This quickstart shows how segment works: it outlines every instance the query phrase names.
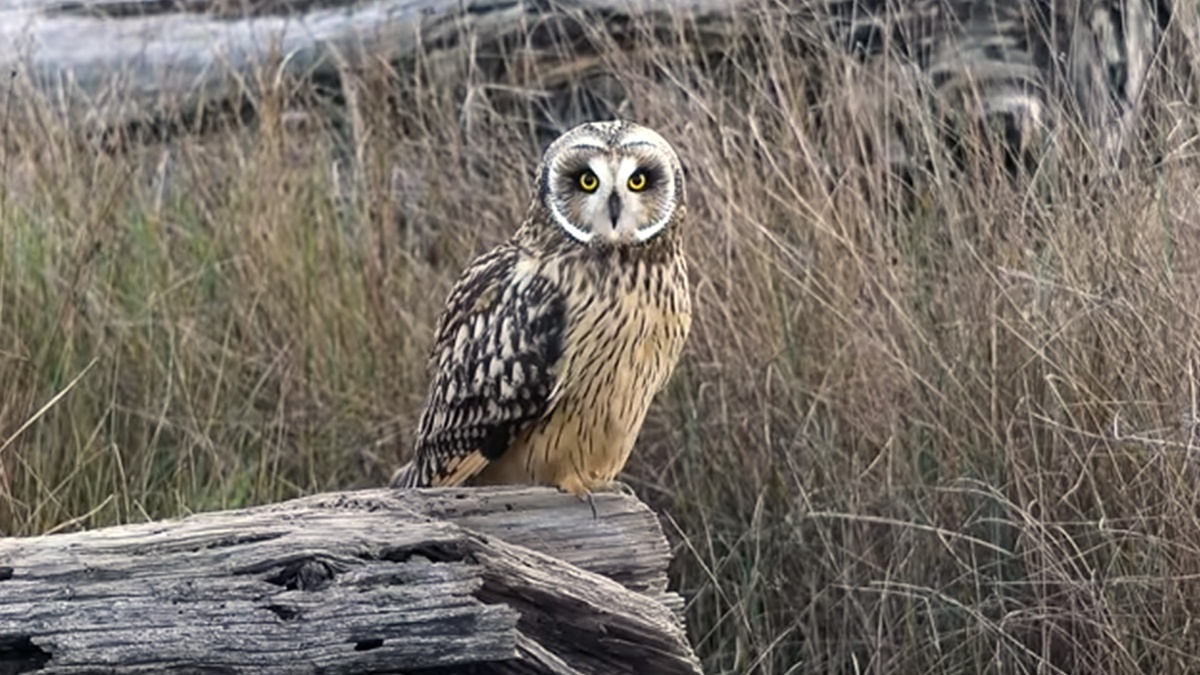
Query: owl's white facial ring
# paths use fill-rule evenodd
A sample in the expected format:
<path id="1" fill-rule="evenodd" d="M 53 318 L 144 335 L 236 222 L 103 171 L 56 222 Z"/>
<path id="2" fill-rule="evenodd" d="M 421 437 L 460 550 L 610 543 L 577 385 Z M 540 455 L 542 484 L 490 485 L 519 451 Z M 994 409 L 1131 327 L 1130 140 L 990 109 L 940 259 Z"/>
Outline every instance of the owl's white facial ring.
<path id="1" fill-rule="evenodd" d="M 651 188 L 664 192 L 658 199 L 661 213 L 655 220 L 646 224 L 648 203 L 643 193 L 632 190 L 629 186 L 630 177 L 644 168 L 633 154 L 610 155 L 605 148 L 597 144 L 583 142 L 574 144 L 570 149 L 594 153 L 585 166 L 597 178 L 598 186 L 589 193 L 574 185 L 570 188 L 578 191 L 568 197 L 584 200 L 577 210 L 578 222 L 574 222 L 563 210 L 564 195 L 551 195 L 546 204 L 555 223 L 573 239 L 583 244 L 589 244 L 598 237 L 609 242 L 644 243 L 660 233 L 669 223 L 674 210 L 676 195 L 675 182 L 667 167 L 662 167 L 661 181 Z M 619 147 L 623 150 L 654 144 L 635 138 L 627 141 Z M 551 168 L 549 179 L 551 185 L 562 185 L 560 167 Z"/>

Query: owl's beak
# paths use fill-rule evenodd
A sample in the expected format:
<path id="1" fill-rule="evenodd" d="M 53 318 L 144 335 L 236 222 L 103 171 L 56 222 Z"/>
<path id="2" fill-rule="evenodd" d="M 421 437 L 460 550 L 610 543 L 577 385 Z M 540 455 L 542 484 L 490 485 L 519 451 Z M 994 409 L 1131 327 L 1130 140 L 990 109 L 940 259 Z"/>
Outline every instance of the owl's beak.
<path id="1" fill-rule="evenodd" d="M 609 194 L 607 202 L 608 212 L 614 231 L 616 230 L 621 210 L 621 202 L 620 197 L 616 191 Z"/>

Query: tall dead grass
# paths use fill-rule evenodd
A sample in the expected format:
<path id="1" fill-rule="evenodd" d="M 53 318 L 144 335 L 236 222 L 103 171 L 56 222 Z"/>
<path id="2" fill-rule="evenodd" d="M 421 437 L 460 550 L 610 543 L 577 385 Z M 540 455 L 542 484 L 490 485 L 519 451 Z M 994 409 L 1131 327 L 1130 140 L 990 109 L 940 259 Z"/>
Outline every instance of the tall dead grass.
<path id="1" fill-rule="evenodd" d="M 622 112 L 658 129 L 677 146 L 687 166 L 696 327 L 679 371 L 654 406 L 627 474 L 642 496 L 660 510 L 677 547 L 673 583 L 687 598 L 692 639 L 711 673 L 1186 673 L 1200 668 L 1200 531 L 1197 451 L 1200 447 L 1200 213 L 1197 168 L 1160 146 L 1134 152 L 1168 158 L 1152 170 L 1139 160 L 1115 172 L 1070 142 L 1035 176 L 1005 177 L 996 156 L 968 141 L 966 163 L 939 144 L 940 122 L 913 93 L 881 91 L 871 71 L 835 55 L 801 61 L 771 26 L 754 26 L 755 47 L 702 67 L 676 43 L 605 55 L 601 64 L 630 96 Z M 522 215 L 545 134 L 535 122 L 556 109 L 473 79 L 430 79 L 419 61 L 410 73 L 382 70 L 356 80 L 343 112 L 275 88 L 256 100 L 256 122 L 112 153 L 87 140 L 38 100 L 19 100 L 4 124 L 0 216 L 0 534 L 24 535 L 265 502 L 312 491 L 380 484 L 402 458 L 425 391 L 424 359 L 439 303 L 468 257 L 511 234 Z M 871 110 L 905 114 L 925 160 L 907 187 L 877 158 L 885 126 Z M 535 88 L 539 70 L 512 70 L 508 82 Z"/>

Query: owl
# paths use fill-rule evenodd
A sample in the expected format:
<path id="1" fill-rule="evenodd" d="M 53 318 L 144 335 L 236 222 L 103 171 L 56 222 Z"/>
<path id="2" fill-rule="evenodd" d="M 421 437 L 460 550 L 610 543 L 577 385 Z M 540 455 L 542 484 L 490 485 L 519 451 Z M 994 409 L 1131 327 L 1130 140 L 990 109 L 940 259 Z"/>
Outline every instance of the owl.
<path id="1" fill-rule="evenodd" d="M 523 224 L 508 241 L 472 260 L 453 287 L 437 323 L 431 359 L 431 385 L 415 434 L 415 457 L 392 477 L 392 487 L 522 484 L 551 485 L 590 502 L 592 491 L 615 487 L 614 479 L 626 463 L 653 398 L 668 380 L 680 356 L 691 327 L 691 302 L 683 244 L 685 212 L 684 178 L 677 152 L 656 132 L 628 121 L 585 123 L 561 135 L 546 149 L 536 175 L 534 193 Z"/>

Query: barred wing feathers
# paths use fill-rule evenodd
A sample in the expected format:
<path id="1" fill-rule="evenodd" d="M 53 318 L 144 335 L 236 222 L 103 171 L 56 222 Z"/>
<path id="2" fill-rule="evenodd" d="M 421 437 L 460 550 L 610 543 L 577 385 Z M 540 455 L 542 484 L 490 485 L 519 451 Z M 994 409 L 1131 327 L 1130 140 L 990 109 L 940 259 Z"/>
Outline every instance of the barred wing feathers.
<path id="1" fill-rule="evenodd" d="M 433 378 L 427 402 L 418 426 L 414 460 L 398 472 L 391 485 L 405 487 L 460 485 L 504 453 L 518 432 L 550 411 L 558 394 L 557 381 L 565 331 L 565 297 L 547 278 L 520 268 L 524 252 L 510 242 L 478 258 L 464 273 L 451 292 L 439 323 L 431 361 Z"/>

